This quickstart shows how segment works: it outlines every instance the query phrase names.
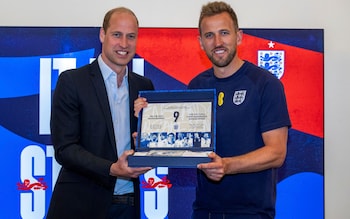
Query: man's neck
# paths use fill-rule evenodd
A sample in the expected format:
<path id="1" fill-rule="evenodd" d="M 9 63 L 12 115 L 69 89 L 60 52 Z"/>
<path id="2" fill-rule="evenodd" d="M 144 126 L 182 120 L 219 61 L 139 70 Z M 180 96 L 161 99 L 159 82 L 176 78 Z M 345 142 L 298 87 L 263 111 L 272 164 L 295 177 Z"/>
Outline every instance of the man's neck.
<path id="1" fill-rule="evenodd" d="M 126 68 L 123 68 L 120 72 L 116 72 L 117 78 L 117 85 L 119 88 L 122 84 L 124 77 L 126 74 Z"/>
<path id="2" fill-rule="evenodd" d="M 235 58 L 228 66 L 223 67 L 213 66 L 215 76 L 218 78 L 226 78 L 231 76 L 237 72 L 241 67 L 244 63 L 244 61 L 239 58 Z"/>

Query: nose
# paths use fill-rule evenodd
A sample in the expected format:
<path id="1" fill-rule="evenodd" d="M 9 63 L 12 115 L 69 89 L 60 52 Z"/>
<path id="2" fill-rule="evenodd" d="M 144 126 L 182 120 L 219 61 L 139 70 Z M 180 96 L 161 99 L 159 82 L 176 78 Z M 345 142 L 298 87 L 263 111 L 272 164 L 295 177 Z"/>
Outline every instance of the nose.
<path id="1" fill-rule="evenodd" d="M 223 42 L 221 36 L 218 34 L 216 34 L 215 37 L 215 46 L 221 46 Z"/>
<path id="2" fill-rule="evenodd" d="M 123 36 L 124 37 L 121 37 L 120 41 L 120 45 L 122 48 L 126 48 L 128 44 L 128 40 L 127 37 Z"/>

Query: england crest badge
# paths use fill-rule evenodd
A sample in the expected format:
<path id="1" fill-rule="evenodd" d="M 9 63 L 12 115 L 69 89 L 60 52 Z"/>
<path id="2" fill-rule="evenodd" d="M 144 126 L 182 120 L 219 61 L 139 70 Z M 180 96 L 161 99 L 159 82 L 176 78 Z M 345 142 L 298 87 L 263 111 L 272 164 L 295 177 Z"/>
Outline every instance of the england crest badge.
<path id="1" fill-rule="evenodd" d="M 246 92 L 248 91 L 244 90 L 238 90 L 240 91 L 235 91 L 233 95 L 233 102 L 235 105 L 239 105 L 243 103 L 245 99 L 246 95 Z"/>
<path id="2" fill-rule="evenodd" d="M 284 55 L 284 51 L 282 50 L 259 50 L 258 53 L 258 62 L 259 67 L 263 68 L 269 71 L 279 79 L 283 76 L 284 70 L 284 59 L 285 61 Z"/>

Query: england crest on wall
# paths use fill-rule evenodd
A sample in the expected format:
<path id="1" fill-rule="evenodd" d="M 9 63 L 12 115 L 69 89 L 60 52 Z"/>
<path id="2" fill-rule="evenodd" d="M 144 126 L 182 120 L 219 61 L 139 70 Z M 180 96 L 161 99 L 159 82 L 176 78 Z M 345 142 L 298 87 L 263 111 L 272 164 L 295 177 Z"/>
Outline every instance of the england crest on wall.
<path id="1" fill-rule="evenodd" d="M 284 59 L 285 61 L 284 55 L 284 51 L 282 50 L 258 50 L 258 63 L 259 67 L 261 67 L 269 71 L 279 79 L 281 78 L 284 72 Z"/>

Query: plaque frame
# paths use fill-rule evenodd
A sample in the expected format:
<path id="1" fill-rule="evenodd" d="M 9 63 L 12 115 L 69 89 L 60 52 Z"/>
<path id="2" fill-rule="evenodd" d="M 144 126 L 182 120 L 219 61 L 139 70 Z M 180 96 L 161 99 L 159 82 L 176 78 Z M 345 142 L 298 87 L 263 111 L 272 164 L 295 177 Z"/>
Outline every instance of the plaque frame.
<path id="1" fill-rule="evenodd" d="M 159 167 L 182 168 L 196 168 L 197 164 L 210 162 L 212 160 L 207 156 L 210 152 L 215 151 L 216 135 L 216 93 L 215 89 L 194 89 L 190 90 L 169 90 L 147 91 L 140 91 L 138 96 L 147 98 L 148 106 L 140 111 L 139 116 L 137 130 L 138 134 L 136 139 L 135 154 L 128 157 L 128 165 L 131 167 Z M 166 133 L 166 140 L 164 138 Z"/>

